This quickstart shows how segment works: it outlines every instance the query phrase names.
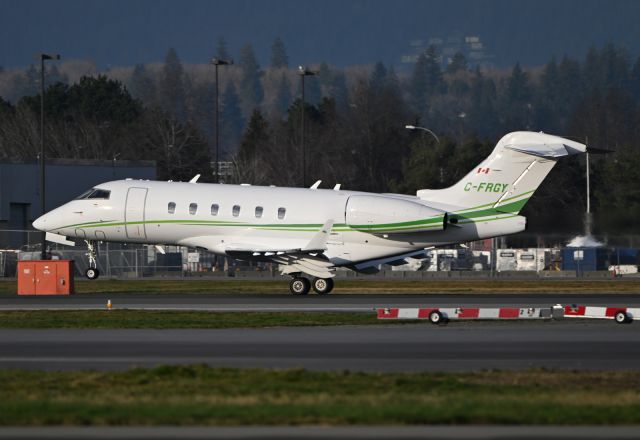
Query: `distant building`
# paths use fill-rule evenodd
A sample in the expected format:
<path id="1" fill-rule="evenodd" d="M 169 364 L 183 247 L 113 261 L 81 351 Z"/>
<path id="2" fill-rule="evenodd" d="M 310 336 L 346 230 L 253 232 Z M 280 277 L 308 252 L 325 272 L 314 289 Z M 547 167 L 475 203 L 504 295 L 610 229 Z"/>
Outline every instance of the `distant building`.
<path id="1" fill-rule="evenodd" d="M 459 52 L 464 55 L 470 68 L 481 67 L 493 67 L 492 61 L 493 57 L 488 50 L 480 36 L 474 35 L 464 36 L 461 34 L 457 33 L 444 37 L 431 37 L 427 39 L 416 39 L 409 42 L 409 52 L 401 56 L 401 61 L 403 65 L 408 66 L 415 64 L 420 54 L 424 53 L 430 46 L 434 46 L 438 54 L 438 60 L 444 70 L 452 61 L 455 54 Z"/>
<path id="2" fill-rule="evenodd" d="M 1 161 L 0 166 L 0 249 L 18 249 L 26 244 L 34 242 L 35 233 L 29 234 L 33 229 L 30 223 L 41 214 L 40 205 L 40 173 L 39 164 L 35 162 L 13 161 Z M 52 210 L 74 198 L 89 188 L 103 182 L 128 178 L 156 179 L 156 161 L 129 161 L 50 159 L 46 165 L 46 211 Z"/>

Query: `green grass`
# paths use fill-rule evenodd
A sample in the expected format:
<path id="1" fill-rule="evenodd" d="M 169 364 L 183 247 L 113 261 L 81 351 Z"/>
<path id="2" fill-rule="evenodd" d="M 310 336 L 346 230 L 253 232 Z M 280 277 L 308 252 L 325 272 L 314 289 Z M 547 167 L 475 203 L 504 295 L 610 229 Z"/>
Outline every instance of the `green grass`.
<path id="1" fill-rule="evenodd" d="M 378 321 L 375 312 L 367 313 L 262 312 L 218 312 L 176 311 L 120 310 L 37 310 L 33 311 L 0 311 L 0 328 L 154 328 L 158 329 L 195 328 L 251 328 L 297 326 L 365 325 L 389 323 Z M 415 323 L 415 321 L 390 321 L 394 323 Z"/>
<path id="2" fill-rule="evenodd" d="M 336 281 L 335 293 L 351 294 L 356 293 L 485 293 L 489 292 L 506 293 L 541 293 L 545 292 L 558 293 L 631 293 L 640 292 L 640 279 L 566 280 L 501 280 L 481 279 L 459 280 L 454 279 L 440 280 L 366 279 L 345 279 Z M 76 293 L 81 294 L 104 294 L 151 293 L 170 294 L 174 293 L 197 294 L 256 294 L 288 293 L 288 281 L 284 279 L 270 280 L 251 280 L 222 278 L 200 279 L 186 279 L 182 280 L 145 279 L 141 280 L 115 280 L 103 279 L 92 281 L 80 279 L 76 280 Z M 0 295 L 13 295 L 16 291 L 16 280 L 1 280 L 0 285 Z"/>
<path id="3" fill-rule="evenodd" d="M 382 424 L 629 424 L 640 424 L 640 376 L 634 372 L 600 372 L 546 371 L 458 373 L 383 373 L 313 372 L 301 370 L 265 370 L 219 369 L 202 366 L 165 366 L 152 369 L 136 369 L 123 372 L 56 372 L 0 370 L 0 425 L 286 425 L 319 424 L 327 425 Z"/>

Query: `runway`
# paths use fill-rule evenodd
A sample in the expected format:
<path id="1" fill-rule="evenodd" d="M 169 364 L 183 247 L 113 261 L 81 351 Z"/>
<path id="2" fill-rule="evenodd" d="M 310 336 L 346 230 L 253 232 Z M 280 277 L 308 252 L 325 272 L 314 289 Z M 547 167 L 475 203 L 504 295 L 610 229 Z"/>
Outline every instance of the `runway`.
<path id="1" fill-rule="evenodd" d="M 517 306 L 548 307 L 554 304 L 606 305 L 615 306 L 640 307 L 640 295 L 614 293 L 608 294 L 556 293 L 516 294 L 462 294 L 453 293 L 445 294 L 342 294 L 295 296 L 288 294 L 87 294 L 64 297 L 30 296 L 0 296 L 0 310 L 85 309 L 104 309 L 107 300 L 111 300 L 115 308 L 155 310 L 241 311 L 322 311 L 371 312 L 374 308 L 435 306 L 444 307 L 501 307 Z"/>
<path id="2" fill-rule="evenodd" d="M 468 371 L 482 369 L 518 369 L 536 367 L 580 369 L 640 369 L 640 324 L 620 325 L 608 321 L 497 322 L 458 322 L 443 326 L 424 324 L 362 326 L 203 330 L 101 329 L 70 330 L 66 329 L 0 329 L 0 368 L 60 369 L 65 370 L 84 369 L 115 370 L 138 366 L 203 363 L 215 366 L 283 368 L 303 368 L 315 370 L 398 371 Z"/>

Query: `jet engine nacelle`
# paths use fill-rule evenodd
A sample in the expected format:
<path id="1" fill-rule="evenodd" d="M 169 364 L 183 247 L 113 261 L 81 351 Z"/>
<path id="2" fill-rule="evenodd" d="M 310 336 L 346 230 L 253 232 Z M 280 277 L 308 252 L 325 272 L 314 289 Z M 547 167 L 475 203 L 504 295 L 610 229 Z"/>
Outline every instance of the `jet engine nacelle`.
<path id="1" fill-rule="evenodd" d="M 346 207 L 346 224 L 353 229 L 359 230 L 364 232 L 386 234 L 438 231 L 445 229 L 447 222 L 447 213 L 415 202 L 391 197 L 362 195 L 349 197 Z"/>

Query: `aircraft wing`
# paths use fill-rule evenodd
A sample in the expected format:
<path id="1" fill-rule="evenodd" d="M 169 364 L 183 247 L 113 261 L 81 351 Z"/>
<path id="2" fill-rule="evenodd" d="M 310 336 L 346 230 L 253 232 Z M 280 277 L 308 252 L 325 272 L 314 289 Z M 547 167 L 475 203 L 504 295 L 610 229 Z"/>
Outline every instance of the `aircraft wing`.
<path id="1" fill-rule="evenodd" d="M 333 220 L 328 220 L 304 247 L 296 248 L 283 248 L 247 243 L 231 243 L 226 247 L 225 252 L 229 256 L 237 259 L 278 263 L 283 266 L 282 274 L 286 274 L 302 272 L 321 278 L 330 278 L 335 276 L 334 266 L 323 253 L 327 249 L 326 242 L 333 225 Z"/>
<path id="2" fill-rule="evenodd" d="M 433 248 L 426 248 L 387 257 L 364 261 L 359 262 L 349 266 L 348 267 L 357 272 L 366 273 L 364 274 L 376 273 L 379 271 L 377 267 L 382 264 L 388 264 L 393 266 L 405 264 L 407 263 L 406 258 L 426 258 L 428 249 L 429 250 Z"/>

